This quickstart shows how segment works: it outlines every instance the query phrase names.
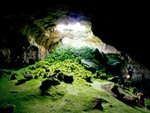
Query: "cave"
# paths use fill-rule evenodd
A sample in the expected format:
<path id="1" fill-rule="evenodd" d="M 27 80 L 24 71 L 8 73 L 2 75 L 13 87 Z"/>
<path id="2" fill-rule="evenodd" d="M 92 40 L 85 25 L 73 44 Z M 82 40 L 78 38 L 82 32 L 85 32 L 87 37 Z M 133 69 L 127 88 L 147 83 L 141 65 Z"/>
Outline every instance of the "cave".
<path id="1" fill-rule="evenodd" d="M 67 0 L 42 0 L 44 1 L 36 0 L 10 1 L 6 0 L 1 3 L 0 12 L 1 12 L 0 25 L 0 93 L 0 112 L 18 113 L 19 112 L 32 112 L 47 113 L 51 112 L 56 113 L 60 112 L 64 113 L 83 112 L 93 112 L 97 113 L 102 112 L 139 112 L 139 111 L 148 113 L 150 109 L 149 91 L 150 87 L 149 55 L 148 38 L 148 19 L 149 21 L 147 4 L 139 2 L 104 2 L 95 0 L 91 1 L 85 1 L 75 0 L 71 1 Z"/>

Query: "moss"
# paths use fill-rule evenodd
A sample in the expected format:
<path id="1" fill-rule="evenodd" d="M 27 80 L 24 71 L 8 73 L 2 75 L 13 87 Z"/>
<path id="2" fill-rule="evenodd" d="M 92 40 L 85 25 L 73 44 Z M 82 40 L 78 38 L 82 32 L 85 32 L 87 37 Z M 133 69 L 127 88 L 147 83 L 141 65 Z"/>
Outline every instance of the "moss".
<path id="1" fill-rule="evenodd" d="M 63 86 L 59 85 L 57 86 L 53 86 L 47 91 L 47 95 L 51 97 L 50 98 L 54 101 L 59 100 L 63 98 L 67 92 L 67 90 L 63 88 L 65 87 Z"/>
<path id="2" fill-rule="evenodd" d="M 80 60 L 85 57 L 92 59 L 96 64 L 96 61 L 91 53 L 92 49 L 88 48 L 84 48 L 78 49 L 68 47 L 70 48 L 59 48 L 54 51 L 50 54 L 44 59 L 35 63 L 35 64 L 29 66 L 18 70 L 5 70 L 1 71 L 2 76 L 3 76 L 0 80 L 0 106 L 7 104 L 11 104 L 16 106 L 13 112 L 16 113 L 22 112 L 25 113 L 31 113 L 35 112 L 42 113 L 67 113 L 65 112 L 74 113 L 80 112 L 97 113 L 103 112 L 106 113 L 114 113 L 126 112 L 130 113 L 137 112 L 135 113 L 144 112 L 148 112 L 148 110 L 139 108 L 132 108 L 120 101 L 115 98 L 107 92 L 101 89 L 101 85 L 105 83 L 111 83 L 106 81 L 102 81 L 100 78 L 95 78 L 96 73 L 93 74 L 91 71 L 87 70 L 80 64 Z M 74 81 L 70 84 L 66 83 L 62 80 L 56 85 L 52 85 L 45 90 L 45 95 L 41 95 L 40 85 L 41 86 L 43 81 L 45 81 L 51 75 L 56 73 L 61 73 L 64 75 L 72 75 Z M 94 103 L 93 99 L 94 97 L 103 99 L 107 101 L 107 103 L 101 103 L 102 111 L 95 109 L 92 107 Z M 32 74 L 35 79 L 31 79 L 30 81 L 24 81 L 26 82 L 18 85 L 14 85 L 24 78 L 24 74 Z M 111 74 L 107 75 L 104 70 L 98 70 L 97 73 L 99 75 L 104 75 L 108 78 L 112 76 Z M 11 74 L 17 74 L 17 80 L 9 80 Z M 57 76 L 56 76 L 50 78 L 58 80 Z M 149 106 L 149 102 L 147 102 L 146 106 Z M 111 89 L 116 85 L 114 83 Z M 94 81 L 98 81 L 96 85 Z M 87 79 L 86 81 L 86 77 L 90 77 Z M 116 58 L 113 56 L 114 60 Z"/>
<path id="3" fill-rule="evenodd" d="M 145 107 L 149 110 L 150 110 L 150 99 L 146 99 L 144 105 L 145 103 Z"/>

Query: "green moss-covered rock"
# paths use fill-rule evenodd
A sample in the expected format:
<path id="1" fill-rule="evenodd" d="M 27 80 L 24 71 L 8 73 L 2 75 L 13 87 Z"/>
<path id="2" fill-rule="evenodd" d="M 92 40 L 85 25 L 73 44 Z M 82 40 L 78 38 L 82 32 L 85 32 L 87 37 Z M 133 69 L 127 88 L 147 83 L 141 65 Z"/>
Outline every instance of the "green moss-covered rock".
<path id="1" fill-rule="evenodd" d="M 74 81 L 73 76 L 74 75 L 64 75 L 64 80 L 62 80 L 66 83 L 72 83 Z"/>
<path id="2" fill-rule="evenodd" d="M 51 79 L 47 79 L 43 81 L 42 82 L 42 83 L 40 87 L 41 92 L 44 93 L 52 86 L 55 85 L 59 85 L 60 83 L 57 79 L 49 78 Z"/>

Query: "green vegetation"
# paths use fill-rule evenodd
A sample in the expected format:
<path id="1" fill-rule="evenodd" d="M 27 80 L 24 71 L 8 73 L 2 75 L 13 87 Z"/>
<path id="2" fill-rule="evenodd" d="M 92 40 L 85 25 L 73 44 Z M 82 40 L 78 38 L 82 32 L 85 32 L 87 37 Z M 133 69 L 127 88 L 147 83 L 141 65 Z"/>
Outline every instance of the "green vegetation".
<path id="1" fill-rule="evenodd" d="M 146 109 L 135 107 L 131 107 L 115 98 L 108 92 L 107 92 L 101 88 L 102 85 L 112 83 L 97 77 L 95 77 L 97 73 L 100 75 L 107 76 L 108 78 L 113 76 L 113 74 L 106 74 L 105 71 L 101 71 L 102 67 L 94 73 L 84 67 L 81 63 L 81 59 L 85 58 L 90 59 L 97 65 L 101 65 L 100 63 L 95 57 L 91 48 L 83 47 L 85 48 L 77 49 L 69 47 L 60 47 L 54 51 L 44 59 L 35 63 L 35 64 L 29 66 L 18 70 L 0 70 L 1 77 L 0 80 L 0 112 L 6 111 L 13 111 L 13 113 L 86 113 L 84 112 L 91 113 L 102 113 L 100 112 L 109 113 L 121 113 L 119 112 L 128 113 L 132 113 L 134 112 L 139 113 L 143 112 L 144 113 L 150 112 Z M 109 62 L 109 59 L 115 59 L 115 57 L 107 56 Z M 44 91 L 44 95 L 40 87 L 46 87 Z M 121 60 L 118 58 L 116 58 L 115 62 Z M 70 83 L 70 78 L 67 77 L 73 77 Z M 47 83 L 49 85 L 47 88 Z"/>

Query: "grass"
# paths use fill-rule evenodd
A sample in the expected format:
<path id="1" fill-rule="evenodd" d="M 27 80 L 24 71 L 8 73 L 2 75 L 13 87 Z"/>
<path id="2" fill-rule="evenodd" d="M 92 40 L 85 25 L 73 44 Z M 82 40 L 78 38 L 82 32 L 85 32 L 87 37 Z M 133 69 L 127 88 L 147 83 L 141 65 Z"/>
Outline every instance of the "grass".
<path id="1" fill-rule="evenodd" d="M 0 79 L 0 108 L 7 107 L 5 106 L 11 105 L 15 106 L 13 112 L 14 113 L 121 113 L 119 112 L 126 113 L 146 113 L 150 112 L 146 109 L 137 107 L 133 107 L 129 106 L 113 97 L 110 93 L 102 89 L 101 90 L 101 85 L 110 83 L 110 82 L 94 78 L 94 74 L 90 71 L 85 69 L 80 63 L 80 59 L 83 57 L 82 52 L 76 56 L 72 55 L 68 55 L 67 51 L 64 50 L 63 53 L 56 51 L 48 56 L 48 57 L 34 64 L 19 70 L 1 70 L 2 77 Z M 47 91 L 46 95 L 41 95 L 41 92 L 39 88 L 44 80 L 48 78 L 44 78 L 44 74 L 51 75 L 57 70 L 59 70 L 63 73 L 67 75 L 73 75 L 74 81 L 71 83 L 65 83 L 64 81 L 60 81 L 60 84 L 51 86 Z M 24 74 L 32 74 L 33 77 L 38 76 L 38 79 L 32 79 L 23 83 L 19 85 L 15 85 L 18 81 L 24 78 Z M 103 110 L 96 109 L 93 107 L 96 103 L 93 98 L 100 98 L 106 101 L 101 104 Z M 83 78 L 87 75 L 91 75 L 92 83 L 89 83 Z M 17 74 L 17 80 L 10 80 L 11 74 Z M 89 52 L 89 57 L 94 58 L 90 54 Z M 77 50 L 75 54 L 77 55 Z M 88 57 L 88 55 L 85 56 Z"/>
<path id="2" fill-rule="evenodd" d="M 18 112 L 25 113 L 54 113 L 73 113 L 78 112 L 82 113 L 86 112 L 91 113 L 99 113 L 103 112 L 108 113 L 118 113 L 122 112 L 126 113 L 132 113 L 134 112 L 139 113 L 141 112 L 121 102 L 105 91 L 103 91 L 97 90 L 83 80 L 78 79 L 78 81 L 74 81 L 73 84 L 67 84 L 62 82 L 60 85 L 51 87 L 48 92 L 49 92 L 49 95 L 43 96 L 41 96 L 39 88 L 41 82 L 42 81 L 33 79 L 33 80 L 27 82 L 21 85 L 17 86 L 15 84 L 16 81 L 9 81 L 11 80 L 1 82 L 0 86 L 1 86 L 0 90 L 1 94 L 0 100 L 1 104 L 12 104 L 16 106 L 14 110 L 14 113 L 20 113 Z M 102 111 L 95 109 L 91 108 L 94 103 L 93 98 L 96 97 L 102 98 L 109 102 L 105 103 L 102 103 L 102 105 L 104 110 Z M 143 112 L 147 113 L 149 112 L 145 109 L 139 109 Z"/>

